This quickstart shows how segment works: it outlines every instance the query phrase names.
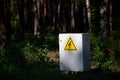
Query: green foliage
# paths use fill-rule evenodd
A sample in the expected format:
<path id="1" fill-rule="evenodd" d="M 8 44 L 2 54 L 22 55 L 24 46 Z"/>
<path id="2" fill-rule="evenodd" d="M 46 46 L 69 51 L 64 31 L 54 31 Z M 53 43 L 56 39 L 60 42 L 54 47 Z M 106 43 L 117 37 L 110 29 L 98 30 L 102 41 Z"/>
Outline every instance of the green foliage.
<path id="1" fill-rule="evenodd" d="M 24 44 L 26 45 L 23 47 L 23 54 L 27 62 L 27 63 L 31 64 L 29 63 L 37 62 L 42 60 L 43 61 L 44 59 L 44 62 L 47 58 L 47 53 L 48 51 L 45 47 L 44 49 L 37 47 L 32 44 L 28 42 Z"/>
<path id="2" fill-rule="evenodd" d="M 115 70 L 117 66 L 117 65 L 114 54 L 115 53 L 111 52 L 107 54 L 109 55 L 105 56 L 107 57 L 103 65 L 102 66 L 103 69 L 107 71 L 108 70 Z"/>
<path id="3" fill-rule="evenodd" d="M 104 53 L 102 52 L 98 46 L 97 47 L 93 49 L 92 57 L 93 56 L 92 58 L 93 60 L 92 64 L 99 67 L 103 64 L 104 57 Z"/>
<path id="4" fill-rule="evenodd" d="M 8 58 L 9 56 L 9 61 L 13 64 L 21 66 L 22 65 L 26 64 L 26 61 L 28 65 L 29 64 L 36 62 L 42 61 L 46 61 L 47 59 L 47 54 L 48 50 L 53 50 L 58 49 L 58 37 L 52 33 L 51 27 L 48 27 L 46 31 L 43 30 L 43 33 L 42 31 L 39 38 L 30 33 L 26 33 L 25 38 L 21 41 L 17 39 L 19 38 L 15 35 L 12 35 L 11 38 L 11 46 L 10 44 L 8 51 L 9 53 Z"/>
<path id="5" fill-rule="evenodd" d="M 119 27 L 116 31 L 115 29 L 112 34 L 113 38 L 113 39 L 118 40 L 120 40 L 120 36 L 119 38 L 120 34 L 120 30 Z"/>
<path id="6" fill-rule="evenodd" d="M 19 25 L 19 20 L 18 7 L 15 5 L 17 5 L 17 1 L 15 0 L 10 0 L 10 7 L 11 19 L 11 26 L 13 29 L 17 31 L 17 29 Z"/>
<path id="7" fill-rule="evenodd" d="M 114 51 L 110 51 L 108 50 L 109 42 L 109 41 L 105 43 L 104 44 L 104 40 L 103 42 L 100 37 L 96 37 L 93 35 L 91 35 L 91 48 L 92 46 L 91 50 L 92 60 L 92 65 L 96 66 L 97 67 L 102 69 L 103 70 L 107 70 L 105 71 L 111 70 L 115 70 L 115 69 L 117 65 L 115 57 L 114 53 L 115 55 Z"/>
<path id="8" fill-rule="evenodd" d="M 52 30 L 53 31 L 51 26 L 49 26 L 46 31 L 42 31 L 42 28 L 41 31 L 40 39 L 41 47 L 46 48 L 49 50 L 54 50 L 58 49 L 58 36 L 54 34 L 53 34 Z"/>
<path id="9" fill-rule="evenodd" d="M 11 36 L 11 42 L 13 43 L 6 48 L 3 47 L 0 47 L 0 72 L 3 72 L 4 73 L 4 72 L 10 72 L 13 71 L 15 68 L 14 68 L 14 64 L 13 63 L 16 62 L 15 64 L 18 62 L 18 59 L 20 59 L 20 58 L 18 58 L 18 56 L 19 55 L 17 50 L 15 46 L 15 37 L 13 35 Z M 11 63 L 12 63 L 12 64 Z"/>
<path id="10" fill-rule="evenodd" d="M 100 21 L 101 27 L 102 28 L 106 27 L 105 26 L 105 21 L 103 19 Z"/>
<path id="11" fill-rule="evenodd" d="M 6 65 L 8 61 L 6 54 L 6 49 L 2 47 L 0 47 L 0 67 Z"/>
<path id="12" fill-rule="evenodd" d="M 93 35 L 91 35 L 91 40 L 90 38 L 91 42 L 91 46 L 92 48 L 91 49 L 92 53 L 91 51 L 92 57 L 92 64 L 98 67 L 102 65 L 100 64 L 102 64 L 104 59 L 102 58 L 104 58 L 104 54 L 102 50 L 101 51 L 101 46 L 99 45 L 103 45 L 102 44 L 100 40 L 100 38 L 96 37 Z"/>
<path id="13" fill-rule="evenodd" d="M 55 36 L 51 34 L 47 34 L 45 38 L 45 40 L 43 46 L 44 47 L 49 49 L 52 50 L 58 49 L 58 37 Z"/>
<path id="14" fill-rule="evenodd" d="M 25 37 L 25 41 L 23 42 L 29 42 L 35 46 L 40 47 L 40 48 L 45 49 L 45 48 L 49 50 L 54 50 L 58 49 L 58 35 L 54 34 L 51 26 L 50 26 L 46 29 L 45 30 L 40 27 L 40 30 L 39 28 L 40 33 L 39 38 L 30 33 L 26 33 Z"/>
<path id="15" fill-rule="evenodd" d="M 32 64 L 37 62 L 46 61 L 47 61 L 47 56 L 48 48 L 43 48 L 40 44 L 39 46 L 40 42 L 41 44 L 40 39 L 37 38 L 30 34 L 26 34 L 25 38 L 26 39 L 20 42 L 21 41 L 17 41 L 17 39 L 15 35 L 12 35 L 10 38 L 11 44 L 6 48 L 8 49 L 6 49 L 2 47 L 0 47 L 0 71 L 5 72 L 10 72 L 15 70 L 17 66 L 19 67 L 23 67 L 27 65 L 28 64 Z"/>
<path id="16" fill-rule="evenodd" d="M 14 68 L 15 67 L 11 64 L 9 64 L 9 59 L 7 55 L 8 54 L 8 50 L 2 47 L 0 47 L 0 72 L 11 72 Z"/>

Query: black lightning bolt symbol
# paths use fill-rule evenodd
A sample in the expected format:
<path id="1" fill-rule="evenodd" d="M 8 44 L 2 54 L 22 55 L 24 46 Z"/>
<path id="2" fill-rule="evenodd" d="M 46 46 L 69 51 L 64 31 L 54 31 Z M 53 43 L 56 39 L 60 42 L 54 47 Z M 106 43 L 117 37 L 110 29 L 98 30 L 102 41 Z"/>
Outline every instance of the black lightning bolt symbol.
<path id="1" fill-rule="evenodd" d="M 69 46 L 69 50 L 71 46 L 71 40 L 68 45 Z"/>

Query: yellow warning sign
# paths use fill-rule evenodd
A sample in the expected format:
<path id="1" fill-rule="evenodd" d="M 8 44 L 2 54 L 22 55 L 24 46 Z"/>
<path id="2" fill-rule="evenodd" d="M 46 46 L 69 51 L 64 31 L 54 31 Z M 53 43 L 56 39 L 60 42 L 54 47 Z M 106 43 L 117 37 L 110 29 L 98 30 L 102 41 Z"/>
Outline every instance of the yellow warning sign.
<path id="1" fill-rule="evenodd" d="M 65 46 L 64 50 L 77 50 L 76 46 L 75 46 L 73 41 L 71 37 L 70 37 L 67 42 L 66 46 Z"/>

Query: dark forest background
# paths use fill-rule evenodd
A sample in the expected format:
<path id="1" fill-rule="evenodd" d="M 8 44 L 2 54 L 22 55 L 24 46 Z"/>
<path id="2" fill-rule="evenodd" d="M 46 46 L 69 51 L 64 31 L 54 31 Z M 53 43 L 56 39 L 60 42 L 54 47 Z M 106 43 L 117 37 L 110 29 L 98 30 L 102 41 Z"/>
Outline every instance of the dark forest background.
<path id="1" fill-rule="evenodd" d="M 1 71 L 11 71 L 15 68 L 12 66 L 20 66 L 22 67 L 36 62 L 43 61 L 47 61 L 47 52 L 53 50 L 53 51 L 58 50 L 58 34 L 61 33 L 90 33 L 91 50 L 92 62 L 91 64 L 96 67 L 105 70 L 119 71 L 120 69 L 120 32 L 120 7 L 119 9 L 120 1 L 118 0 L 0 0 L 0 54 L 0 67 Z"/>

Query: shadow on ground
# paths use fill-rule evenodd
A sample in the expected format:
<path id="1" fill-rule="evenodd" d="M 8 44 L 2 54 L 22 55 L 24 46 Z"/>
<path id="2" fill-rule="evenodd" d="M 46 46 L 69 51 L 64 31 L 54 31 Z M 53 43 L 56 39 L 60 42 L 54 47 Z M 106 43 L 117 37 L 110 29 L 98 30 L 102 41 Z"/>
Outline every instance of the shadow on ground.
<path id="1" fill-rule="evenodd" d="M 2 73 L 1 71 L 0 76 L 0 80 L 120 80 L 120 72 L 104 72 L 98 69 L 96 69 L 86 72 L 80 72 L 74 73 L 70 72 L 66 73 L 59 70 L 59 63 L 57 62 L 38 62 L 40 63 L 36 63 L 22 67 L 23 68 L 19 67 L 12 71 L 7 73 L 7 72 Z"/>

